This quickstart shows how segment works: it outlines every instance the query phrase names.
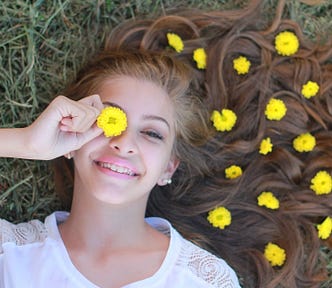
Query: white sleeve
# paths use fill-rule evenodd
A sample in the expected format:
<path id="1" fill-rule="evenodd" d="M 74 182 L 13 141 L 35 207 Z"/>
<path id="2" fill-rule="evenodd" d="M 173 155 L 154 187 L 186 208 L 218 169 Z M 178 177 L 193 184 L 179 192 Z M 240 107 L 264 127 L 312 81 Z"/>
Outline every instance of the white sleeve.
<path id="1" fill-rule="evenodd" d="M 191 272 L 199 278 L 203 280 L 207 283 L 212 287 L 219 288 L 229 287 L 230 288 L 240 288 L 239 282 L 237 277 L 234 271 L 223 259 L 219 258 L 205 250 L 199 247 L 188 241 L 187 240 L 185 246 L 182 251 L 180 259 L 183 261 L 182 265 L 186 265 Z"/>
<path id="2" fill-rule="evenodd" d="M 3 253 L 2 244 L 10 242 L 14 243 L 17 245 L 22 245 L 35 242 L 39 242 L 46 238 L 47 232 L 45 226 L 41 221 L 35 220 L 26 223 L 14 224 L 0 218 L 0 253 Z"/>

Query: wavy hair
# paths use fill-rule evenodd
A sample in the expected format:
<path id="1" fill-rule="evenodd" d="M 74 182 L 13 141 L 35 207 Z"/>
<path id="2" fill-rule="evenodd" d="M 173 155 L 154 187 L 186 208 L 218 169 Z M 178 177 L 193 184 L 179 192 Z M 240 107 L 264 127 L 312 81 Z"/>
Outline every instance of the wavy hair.
<path id="1" fill-rule="evenodd" d="M 316 195 L 310 188 L 310 181 L 318 171 L 323 170 L 332 173 L 332 44 L 329 38 L 325 44 L 314 43 L 305 38 L 299 25 L 293 21 L 281 18 L 285 1 L 279 2 L 274 19 L 270 21 L 261 14 L 263 1 L 254 0 L 241 10 L 203 12 L 192 10 L 160 16 L 153 19 L 129 21 L 114 29 L 105 43 L 104 51 L 138 50 L 142 52 L 168 54 L 187 64 L 193 79 L 197 98 L 210 112 L 227 108 L 236 112 L 238 119 L 235 127 L 230 132 L 216 132 L 207 116 L 195 116 L 196 110 L 186 118 L 201 127 L 192 138 L 179 135 L 177 142 L 182 143 L 178 151 L 182 163 L 175 174 L 173 183 L 166 187 L 156 187 L 150 195 L 146 215 L 160 216 L 169 220 L 183 236 L 226 260 L 236 271 L 244 287 L 318 287 L 327 277 L 326 263 L 320 251 L 321 246 L 328 243 L 319 239 L 315 226 L 328 216 L 332 216 L 332 194 Z M 294 32 L 299 39 L 300 47 L 296 54 L 287 57 L 278 55 L 275 50 L 274 39 L 278 33 L 285 30 Z M 223 230 L 211 226 L 207 219 L 208 212 L 219 206 L 226 206 L 232 213 L 232 224 Z M 281 268 L 273 268 L 264 257 L 264 246 L 271 241 L 286 250 L 287 260 Z M 287 107 L 286 116 L 280 121 L 269 121 L 264 115 L 266 104 L 273 98 L 282 99 Z M 309 131 L 316 138 L 316 145 L 312 152 L 300 153 L 294 150 L 293 141 L 296 136 Z M 263 191 L 272 191 L 280 201 L 280 207 L 277 211 L 257 206 L 257 196 Z M 252 62 L 249 73 L 241 76 L 234 72 L 233 59 L 243 55 Z M 205 48 L 207 55 L 207 65 L 205 70 L 198 70 L 192 58 L 193 49 Z M 178 34 L 184 42 L 184 51 L 177 53 L 169 47 L 166 36 L 167 31 Z M 306 100 L 301 93 L 302 86 L 309 80 L 317 82 L 320 88 L 317 96 Z M 241 166 L 244 174 L 236 179 L 225 179 L 225 169 L 233 164 Z M 271 153 L 265 156 L 258 153 L 260 143 L 265 137 L 270 137 L 274 146 Z M 184 125 L 178 128 L 184 131 Z"/>
<path id="2" fill-rule="evenodd" d="M 235 111 L 238 117 L 236 127 L 230 132 L 216 133 L 200 150 L 205 157 L 197 159 L 193 154 L 190 162 L 194 166 L 203 160 L 210 169 L 201 173 L 195 169 L 179 169 L 173 185 L 167 188 L 163 187 L 152 193 L 148 205 L 147 214 L 165 217 L 187 238 L 227 260 L 237 272 L 244 287 L 317 287 L 327 277 L 326 264 L 320 250 L 322 242 L 318 237 L 315 225 L 332 214 L 332 195 L 317 196 L 310 188 L 310 180 L 320 170 L 332 171 L 332 68 L 331 61 L 332 51 L 331 38 L 324 44 L 315 44 L 305 38 L 299 25 L 293 21 L 281 18 L 285 1 L 280 1 L 274 19 L 271 23 L 260 14 L 262 1 L 251 1 L 246 8 L 239 10 L 203 12 L 191 10 L 146 20 L 127 22 L 113 31 L 105 45 L 105 49 L 125 49 L 132 48 L 144 51 L 167 51 L 193 67 L 206 105 L 210 111 L 226 108 Z M 295 32 L 300 42 L 300 47 L 295 55 L 288 57 L 277 55 L 273 40 L 278 33 L 285 30 Z M 206 219 L 208 211 L 219 206 L 225 206 L 232 212 L 232 224 L 222 231 L 212 227 Z M 286 249 L 287 261 L 280 269 L 273 268 L 264 257 L 264 247 L 269 242 L 273 242 Z M 271 98 L 282 99 L 287 107 L 286 116 L 280 121 L 268 121 L 264 115 L 265 107 Z M 316 139 L 316 148 L 308 153 L 300 153 L 294 150 L 292 144 L 295 137 L 309 131 Z M 276 211 L 257 206 L 257 196 L 263 191 L 273 191 L 280 201 L 280 208 Z M 241 55 L 250 60 L 251 68 L 247 75 L 241 76 L 234 72 L 233 59 Z M 302 86 L 309 80 L 319 83 L 319 95 L 307 101 L 301 94 Z M 168 47 L 166 32 L 173 32 L 180 36 L 184 43 L 184 50 L 179 54 Z M 207 66 L 205 70 L 197 69 L 192 58 L 194 48 L 205 48 L 207 55 Z M 224 169 L 233 164 L 241 166 L 244 172 L 240 178 L 231 180 L 225 178 Z M 258 154 L 259 145 L 264 137 L 270 137 L 274 146 L 273 151 L 265 156 Z"/>

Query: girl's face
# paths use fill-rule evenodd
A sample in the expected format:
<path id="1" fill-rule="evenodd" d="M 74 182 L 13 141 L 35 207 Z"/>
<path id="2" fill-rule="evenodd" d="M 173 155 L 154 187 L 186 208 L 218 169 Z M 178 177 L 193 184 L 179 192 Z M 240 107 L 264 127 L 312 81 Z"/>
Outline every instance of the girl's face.
<path id="1" fill-rule="evenodd" d="M 174 107 L 169 97 L 165 91 L 153 83 L 123 76 L 118 78 L 105 81 L 100 87 L 99 94 L 105 106 L 116 106 L 122 109 L 127 115 L 128 127 L 120 136 L 107 138 L 102 134 L 85 145 L 74 154 L 75 172 L 75 193 L 87 193 L 106 203 L 113 204 L 121 204 L 130 203 L 139 199 L 146 201 L 151 190 L 156 184 L 165 185 L 165 180 L 169 179 L 178 166 L 178 160 L 173 156 L 172 151 L 175 138 L 174 117 Z"/>

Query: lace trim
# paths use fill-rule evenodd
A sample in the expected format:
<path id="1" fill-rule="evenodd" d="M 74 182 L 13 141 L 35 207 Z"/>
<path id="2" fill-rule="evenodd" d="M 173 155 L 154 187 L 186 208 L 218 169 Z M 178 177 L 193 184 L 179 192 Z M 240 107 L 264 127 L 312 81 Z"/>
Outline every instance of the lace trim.
<path id="1" fill-rule="evenodd" d="M 192 243 L 188 241 L 185 241 L 178 260 L 178 264 L 182 266 L 186 267 L 195 275 L 199 278 L 203 280 L 214 287 L 223 288 L 238 288 L 239 286 L 234 278 L 235 276 L 233 272 L 229 266 L 223 260 L 218 258 L 212 254 L 204 250 L 197 247 Z"/>
<path id="2" fill-rule="evenodd" d="M 14 243 L 19 246 L 35 242 L 41 242 L 45 239 L 47 235 L 47 231 L 45 225 L 41 221 L 37 220 L 33 220 L 27 223 L 13 224 L 5 220 L 0 220 L 0 253 L 4 252 L 2 251 L 2 244 L 10 242 Z"/>

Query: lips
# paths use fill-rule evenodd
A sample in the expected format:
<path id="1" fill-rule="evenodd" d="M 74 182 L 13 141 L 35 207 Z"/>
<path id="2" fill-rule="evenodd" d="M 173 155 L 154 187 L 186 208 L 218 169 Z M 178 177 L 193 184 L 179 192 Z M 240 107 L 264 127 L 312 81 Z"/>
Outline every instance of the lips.
<path id="1" fill-rule="evenodd" d="M 139 175 L 132 170 L 126 167 L 118 165 L 113 163 L 98 161 L 94 162 L 99 166 L 103 168 L 108 169 L 114 172 L 125 175 L 132 176 L 137 176 Z"/>

